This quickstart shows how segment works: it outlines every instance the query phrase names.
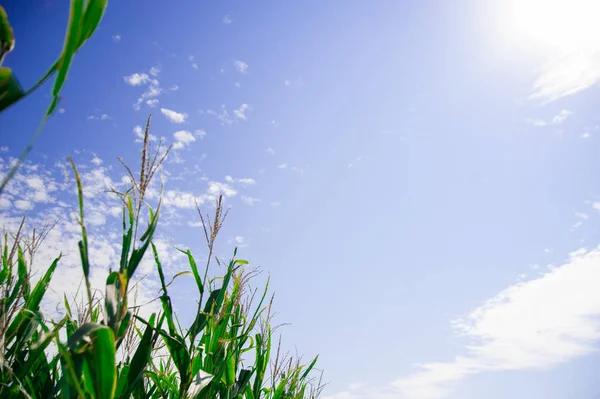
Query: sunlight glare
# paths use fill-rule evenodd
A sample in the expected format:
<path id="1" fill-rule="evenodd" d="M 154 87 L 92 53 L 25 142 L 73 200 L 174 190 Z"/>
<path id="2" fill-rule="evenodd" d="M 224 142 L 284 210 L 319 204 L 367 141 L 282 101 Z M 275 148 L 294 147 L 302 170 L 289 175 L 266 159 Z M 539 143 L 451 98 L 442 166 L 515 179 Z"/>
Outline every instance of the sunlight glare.
<path id="1" fill-rule="evenodd" d="M 598 47 L 600 40 L 600 24 L 598 20 L 600 13 L 600 0 L 511 0 L 506 2 L 508 6 L 510 30 L 517 36 L 518 40 L 530 40 L 541 46 L 566 53 Z"/>

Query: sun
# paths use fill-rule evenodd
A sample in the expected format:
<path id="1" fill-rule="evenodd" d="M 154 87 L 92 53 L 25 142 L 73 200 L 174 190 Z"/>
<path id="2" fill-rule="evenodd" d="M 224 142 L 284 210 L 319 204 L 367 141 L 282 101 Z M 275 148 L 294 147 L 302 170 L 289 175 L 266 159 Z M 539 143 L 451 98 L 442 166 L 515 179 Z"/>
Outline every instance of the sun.
<path id="1" fill-rule="evenodd" d="M 504 4 L 506 16 L 505 23 L 512 34 L 516 36 L 516 40 L 532 41 L 537 45 L 564 52 L 572 52 L 592 48 L 598 48 L 600 41 L 600 0 L 507 0 Z"/>

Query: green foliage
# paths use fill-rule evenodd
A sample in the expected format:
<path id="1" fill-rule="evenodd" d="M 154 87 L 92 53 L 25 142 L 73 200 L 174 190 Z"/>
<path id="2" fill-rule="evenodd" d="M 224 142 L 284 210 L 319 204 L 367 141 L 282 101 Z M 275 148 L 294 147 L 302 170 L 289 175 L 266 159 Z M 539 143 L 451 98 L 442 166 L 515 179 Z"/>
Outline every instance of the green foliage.
<path id="1" fill-rule="evenodd" d="M 191 271 L 179 273 L 167 284 L 158 251 L 152 241 L 157 227 L 161 208 L 160 200 L 155 210 L 148 207 L 148 223 L 137 238 L 140 211 L 143 206 L 144 191 L 157 165 L 147 162 L 138 182 L 132 176 L 132 189 L 120 195 L 123 200 L 122 247 L 119 269 L 108 274 L 103 300 L 96 299 L 91 295 L 88 243 L 84 217 L 84 188 L 75 165 L 71 160 L 77 186 L 79 219 L 81 234 L 79 248 L 86 293 L 83 307 L 64 298 L 65 315 L 57 322 L 46 319 L 39 308 L 61 257 L 56 258 L 34 285 L 31 280 L 31 271 L 21 246 L 20 230 L 12 238 L 5 234 L 0 243 L 2 266 L 0 273 L 0 398 L 92 398 L 96 399 L 133 398 L 301 399 L 318 397 L 322 386 L 313 384 L 311 376 L 317 357 L 307 365 L 280 356 L 280 347 L 272 357 L 273 330 L 271 326 L 270 302 L 266 303 L 268 283 L 257 303 L 253 304 L 254 292 L 248 291 L 248 282 L 254 274 L 247 271 L 248 261 L 232 257 L 223 276 L 209 278 L 208 271 L 212 257 L 212 247 L 224 217 L 221 211 L 221 198 L 217 203 L 214 222 L 205 224 L 205 233 L 210 255 L 202 275 L 190 250 L 180 250 L 186 257 Z M 150 247 L 161 283 L 160 300 L 162 311 L 145 319 L 137 314 L 136 308 L 128 306 L 128 293 L 136 270 Z M 186 328 L 180 326 L 168 290 L 173 280 L 185 276 L 194 280 L 198 290 L 198 308 L 192 323 Z M 144 145 L 142 159 L 157 159 L 148 155 Z"/>
<path id="2" fill-rule="evenodd" d="M 10 68 L 2 67 L 2 63 L 6 55 L 13 50 L 15 43 L 14 33 L 4 8 L 0 5 L 0 113 L 20 101 L 43 85 L 46 81 L 56 74 L 51 94 L 51 101 L 43 118 L 35 133 L 15 164 L 4 178 L 0 186 L 0 194 L 4 189 L 7 183 L 14 175 L 22 162 L 30 152 L 42 131 L 47 119 L 56 111 L 60 98 L 60 94 L 66 82 L 68 73 L 74 56 L 92 35 L 98 26 L 105 12 L 108 0 L 71 0 L 70 15 L 63 48 L 58 58 L 40 79 L 29 89 L 24 91 Z"/>

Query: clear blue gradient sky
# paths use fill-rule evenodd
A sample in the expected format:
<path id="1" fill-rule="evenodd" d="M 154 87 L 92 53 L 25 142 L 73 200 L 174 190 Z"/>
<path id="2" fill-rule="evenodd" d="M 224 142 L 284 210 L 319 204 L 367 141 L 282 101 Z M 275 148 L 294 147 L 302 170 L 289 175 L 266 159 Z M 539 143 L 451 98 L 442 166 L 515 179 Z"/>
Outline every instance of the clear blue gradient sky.
<path id="1" fill-rule="evenodd" d="M 270 273 L 279 321 L 292 323 L 281 329 L 286 345 L 310 357 L 318 353 L 329 385 L 325 392 L 328 399 L 505 399 L 591 399 L 600 393 L 597 381 L 600 302 L 600 218 L 599 118 L 600 38 L 596 22 L 586 19 L 599 8 L 593 1 L 392 1 L 185 1 L 111 1 L 97 33 L 76 57 L 59 107 L 10 191 L 0 198 L 0 220 L 9 229 L 25 210 L 35 223 L 59 216 L 62 221 L 37 259 L 40 266 L 67 245 L 63 270 L 54 290 L 74 290 L 78 281 L 73 222 L 74 199 L 72 187 L 63 179 L 64 159 L 71 154 L 81 167 L 90 193 L 90 230 L 96 241 L 95 281 L 100 284 L 118 249 L 111 239 L 119 224 L 118 204 L 101 192 L 110 184 L 118 185 L 123 174 L 116 156 L 137 163 L 136 129 L 153 113 L 152 134 L 163 137 L 176 148 L 165 166 L 166 208 L 158 242 L 173 275 L 185 265 L 170 243 L 188 247 L 200 257 L 205 253 L 193 206 L 194 198 L 208 207 L 216 194 L 223 193 L 231 210 L 219 249 L 225 257 L 238 244 L 241 254 L 263 270 L 259 283 Z M 16 49 L 5 59 L 25 88 L 33 84 L 60 52 L 68 14 L 67 1 L 20 2 L 3 2 L 16 34 Z M 33 133 L 49 101 L 50 84 L 0 116 L 2 172 Z M 192 312 L 193 287 L 184 281 L 179 288 L 178 309 L 185 314 Z M 150 263 L 142 297 L 153 297 L 157 285 Z"/>

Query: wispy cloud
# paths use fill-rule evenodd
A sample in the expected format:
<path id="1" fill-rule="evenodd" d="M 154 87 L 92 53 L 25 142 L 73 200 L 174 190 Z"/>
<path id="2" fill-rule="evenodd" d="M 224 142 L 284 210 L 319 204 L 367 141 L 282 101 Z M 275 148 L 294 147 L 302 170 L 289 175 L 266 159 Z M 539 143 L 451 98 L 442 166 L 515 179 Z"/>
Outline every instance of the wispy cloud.
<path id="1" fill-rule="evenodd" d="M 149 72 L 149 74 L 152 76 L 156 77 L 160 74 L 161 70 L 160 67 L 156 66 L 152 66 Z"/>
<path id="2" fill-rule="evenodd" d="M 234 121 L 241 120 L 247 120 L 246 112 L 250 109 L 249 105 L 244 103 L 237 109 L 233 109 L 233 118 L 229 113 L 224 103 L 221 107 L 220 113 L 211 109 L 204 111 L 201 110 L 200 112 L 213 116 L 219 120 L 222 125 L 231 125 Z"/>
<path id="3" fill-rule="evenodd" d="M 89 120 L 98 120 L 103 121 L 112 119 L 109 115 L 104 113 L 105 114 L 97 115 L 91 115 L 86 118 Z"/>
<path id="4" fill-rule="evenodd" d="M 545 120 L 539 119 L 530 119 L 532 118 L 528 119 L 527 118 L 526 122 L 531 125 L 537 127 L 544 127 L 548 125 L 548 124 Z"/>
<path id="5" fill-rule="evenodd" d="M 551 125 L 559 125 L 564 123 L 573 113 L 571 110 L 563 109 L 551 118 L 549 122 L 543 119 L 539 119 L 533 118 L 527 119 L 526 122 L 531 125 L 537 127 L 543 127 Z"/>
<path id="6" fill-rule="evenodd" d="M 140 143 L 142 143 L 144 138 L 144 130 L 141 126 L 137 125 L 133 128 L 133 132 L 136 137 L 135 142 Z M 148 139 L 151 141 L 157 141 L 157 137 L 153 134 L 149 134 Z"/>
<path id="7" fill-rule="evenodd" d="M 200 138 L 201 139 L 205 137 L 206 136 L 206 132 L 204 130 L 200 129 L 196 129 L 194 133 L 196 137 Z"/>
<path id="8" fill-rule="evenodd" d="M 124 81 L 129 85 L 133 86 L 137 86 L 145 84 L 149 82 L 150 78 L 148 74 L 144 73 L 134 73 L 134 74 L 127 76 L 124 77 Z"/>
<path id="9" fill-rule="evenodd" d="M 241 197 L 242 203 L 243 201 L 246 205 L 253 206 L 258 203 L 263 201 L 261 199 L 255 198 L 248 196 L 242 195 Z"/>
<path id="10" fill-rule="evenodd" d="M 233 61 L 236 68 L 240 73 L 245 74 L 248 72 L 248 64 L 242 61 L 239 60 Z"/>
<path id="11" fill-rule="evenodd" d="M 256 184 L 255 180 L 251 178 L 240 178 L 236 179 L 230 176 L 225 176 L 225 180 L 227 183 L 234 184 L 240 184 L 244 186 L 247 186 Z"/>
<path id="12" fill-rule="evenodd" d="M 530 99 L 541 100 L 546 103 L 556 100 L 563 97 L 575 94 L 589 88 L 597 83 L 600 79 L 600 48 L 590 48 L 579 51 L 571 52 L 564 54 L 552 59 L 545 64 L 539 73 L 533 85 L 533 89 Z"/>
<path id="13" fill-rule="evenodd" d="M 231 24 L 233 21 L 232 17 L 229 15 L 225 15 L 222 20 L 222 23 L 225 24 Z"/>
<path id="14" fill-rule="evenodd" d="M 198 64 L 195 61 L 195 57 L 189 54 L 188 59 L 190 61 L 192 68 L 198 70 L 199 68 Z"/>
<path id="15" fill-rule="evenodd" d="M 420 366 L 421 371 L 398 380 L 393 385 L 407 398 L 436 399 L 445 397 L 451 390 L 450 385 L 471 375 L 492 371 L 546 369 L 590 353 L 596 350 L 595 344 L 600 337 L 600 293 L 594 283 L 600 278 L 600 249 L 589 251 L 582 249 L 571 254 L 566 263 L 551 270 L 539 278 L 513 285 L 492 298 L 465 317 L 454 322 L 454 326 L 461 335 L 472 339 L 473 343 L 466 348 L 466 355 L 456 357 L 450 362 L 428 363 Z"/>
<path id="16" fill-rule="evenodd" d="M 267 147 L 265 151 L 270 154 L 273 155 L 275 154 L 275 152 L 273 148 L 271 147 Z"/>
<path id="17" fill-rule="evenodd" d="M 552 118 L 552 123 L 555 124 L 561 124 L 567 120 L 573 113 L 573 112 L 569 110 L 563 109 L 557 115 Z"/>
<path id="18" fill-rule="evenodd" d="M 116 34 L 112 36 L 112 38 L 113 42 L 118 43 L 121 41 L 121 36 L 120 34 Z"/>
<path id="19" fill-rule="evenodd" d="M 245 103 L 241 105 L 239 109 L 234 110 L 234 115 L 239 119 L 245 120 L 247 119 L 246 114 L 246 112 L 249 108 L 249 106 Z"/>
<path id="20" fill-rule="evenodd" d="M 190 144 L 196 141 L 196 137 L 190 132 L 185 130 L 180 130 L 173 134 L 174 139 L 174 143 L 172 148 L 175 150 L 183 149 Z"/>
<path id="21" fill-rule="evenodd" d="M 188 115 L 185 113 L 180 113 L 169 109 L 163 108 L 161 108 L 161 113 L 172 123 L 180 124 L 185 122 L 187 118 Z"/>
<path id="22" fill-rule="evenodd" d="M 135 110 L 141 110 L 141 105 L 145 102 L 150 107 L 156 107 L 159 101 L 157 98 L 163 91 L 157 78 L 161 71 L 158 66 L 155 66 L 150 69 L 149 73 L 136 73 L 123 77 L 126 83 L 131 86 L 138 86 L 147 85 L 146 89 L 139 97 L 133 105 Z"/>

